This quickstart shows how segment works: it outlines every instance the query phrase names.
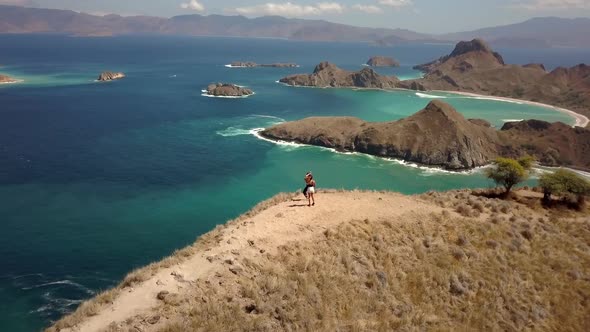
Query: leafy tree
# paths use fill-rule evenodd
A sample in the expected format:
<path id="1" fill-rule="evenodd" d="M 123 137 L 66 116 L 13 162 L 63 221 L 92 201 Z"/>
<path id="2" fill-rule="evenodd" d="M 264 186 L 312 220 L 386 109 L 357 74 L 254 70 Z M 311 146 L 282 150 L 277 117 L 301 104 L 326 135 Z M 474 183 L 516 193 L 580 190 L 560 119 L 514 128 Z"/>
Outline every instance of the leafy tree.
<path id="1" fill-rule="evenodd" d="M 544 194 L 544 201 L 549 202 L 552 195 L 561 195 L 569 193 L 577 196 L 579 205 L 584 204 L 584 197 L 590 193 L 590 182 L 581 176 L 572 171 L 564 169 L 560 169 L 552 173 L 546 173 L 541 176 L 539 182 L 540 186 L 543 188 Z"/>
<path id="2" fill-rule="evenodd" d="M 534 165 L 536 161 L 534 157 L 529 155 L 521 157 L 517 160 L 520 165 L 526 170 L 524 171 L 530 171 Z"/>
<path id="3" fill-rule="evenodd" d="M 505 189 L 508 195 L 513 187 L 513 186 L 524 181 L 528 178 L 530 169 L 531 169 L 535 160 L 530 157 L 523 157 L 518 160 L 507 158 L 498 158 L 493 162 L 494 166 L 486 170 L 486 176 L 494 181 L 498 185 L 502 185 Z"/>

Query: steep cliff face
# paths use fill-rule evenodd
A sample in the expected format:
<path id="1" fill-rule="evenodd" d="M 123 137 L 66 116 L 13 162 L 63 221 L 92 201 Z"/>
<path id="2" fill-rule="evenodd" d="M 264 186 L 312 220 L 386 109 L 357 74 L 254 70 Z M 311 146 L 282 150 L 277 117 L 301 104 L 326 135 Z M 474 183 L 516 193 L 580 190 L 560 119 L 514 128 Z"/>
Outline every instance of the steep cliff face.
<path id="1" fill-rule="evenodd" d="M 423 110 L 408 118 L 393 122 L 379 123 L 369 123 L 356 118 L 338 117 L 311 118 L 278 125 L 263 131 L 262 135 L 268 138 L 322 146 L 345 151 L 355 151 L 383 157 L 399 158 L 410 161 L 457 170 L 471 168 L 487 164 L 497 153 L 498 136 L 496 132 L 481 122 L 467 120 L 449 105 L 440 101 L 433 101 Z"/>
<path id="2" fill-rule="evenodd" d="M 292 75 L 281 79 L 279 82 L 294 86 L 321 87 L 349 87 L 368 88 L 389 89 L 396 88 L 400 82 L 395 76 L 384 76 L 380 75 L 370 68 L 365 68 L 357 72 L 350 72 L 342 69 L 328 62 L 323 62 L 316 66 L 314 72 L 311 74 Z"/>

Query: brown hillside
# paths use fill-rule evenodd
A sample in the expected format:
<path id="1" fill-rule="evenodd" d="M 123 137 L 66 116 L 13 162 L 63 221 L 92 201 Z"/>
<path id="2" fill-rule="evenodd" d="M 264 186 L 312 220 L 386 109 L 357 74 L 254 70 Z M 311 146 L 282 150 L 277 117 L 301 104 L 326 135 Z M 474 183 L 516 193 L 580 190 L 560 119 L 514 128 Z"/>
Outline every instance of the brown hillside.
<path id="1" fill-rule="evenodd" d="M 401 86 L 411 89 L 442 90 L 472 92 L 487 95 L 500 96 L 535 101 L 567 108 L 590 117 L 590 67 L 583 64 L 569 68 L 558 68 L 550 73 L 546 72 L 544 66 L 540 64 L 532 64 L 523 66 L 515 65 L 506 65 L 499 54 L 493 52 L 489 46 L 480 40 L 459 43 L 451 54 L 429 63 L 414 67 L 425 72 L 426 76 L 421 79 L 402 82 Z"/>
<path id="2" fill-rule="evenodd" d="M 270 139 L 281 140 L 326 147 L 344 151 L 354 151 L 382 157 L 390 157 L 453 170 L 467 169 L 488 164 L 493 159 L 500 156 L 513 157 L 532 155 L 543 165 L 571 167 L 590 171 L 590 130 L 578 127 L 574 128 L 562 123 L 552 123 L 536 120 L 532 120 L 515 123 L 507 123 L 499 132 L 491 127 L 488 121 L 477 119 L 466 119 L 450 105 L 435 99 L 423 110 L 407 118 L 398 121 L 377 123 L 366 122 L 356 118 L 344 117 L 316 117 L 280 124 L 263 131 L 261 135 Z"/>
<path id="3" fill-rule="evenodd" d="M 583 128 L 574 128 L 562 123 L 551 123 L 535 120 L 529 120 L 515 123 L 506 123 L 499 133 L 503 143 L 503 146 L 500 153 L 505 156 L 512 157 L 517 157 L 526 154 L 532 155 L 543 164 L 550 166 L 567 166 L 574 167 L 586 170 L 590 170 L 590 130 Z"/>
<path id="4" fill-rule="evenodd" d="M 398 158 L 423 164 L 439 166 L 451 169 L 462 169 L 485 165 L 497 154 L 496 149 L 498 139 L 495 131 L 487 126 L 469 121 L 448 104 L 435 100 L 423 110 L 410 117 L 398 121 L 381 123 L 369 123 L 353 118 L 331 117 L 315 117 L 278 125 L 261 132 L 264 137 L 327 147 L 345 151 L 356 151 L 378 156 Z"/>
<path id="5" fill-rule="evenodd" d="M 483 198 L 466 191 L 428 194 L 416 197 L 383 192 L 319 192 L 315 208 L 300 207 L 299 198 L 283 194 L 256 210 L 204 236 L 194 245 L 165 260 L 131 273 L 119 287 L 83 304 L 75 313 L 57 322 L 49 331 L 158 331 L 167 332 L 190 331 L 414 331 L 419 330 L 452 331 L 585 331 L 590 329 L 590 220 L 587 212 L 553 212 L 539 207 L 539 199 L 518 198 L 527 204 Z"/>

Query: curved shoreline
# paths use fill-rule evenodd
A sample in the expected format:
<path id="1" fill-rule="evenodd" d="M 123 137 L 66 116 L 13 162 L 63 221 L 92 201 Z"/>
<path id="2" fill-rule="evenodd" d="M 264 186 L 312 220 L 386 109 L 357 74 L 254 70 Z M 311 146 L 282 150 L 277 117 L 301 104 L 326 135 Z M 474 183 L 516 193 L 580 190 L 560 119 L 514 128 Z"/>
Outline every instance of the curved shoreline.
<path id="1" fill-rule="evenodd" d="M 479 98 L 487 100 L 492 100 L 508 102 L 515 102 L 533 106 L 536 106 L 554 110 L 558 112 L 566 114 L 570 116 L 575 119 L 575 123 L 572 127 L 586 127 L 590 123 L 590 119 L 584 115 L 567 109 L 552 105 L 539 102 L 535 102 L 526 100 L 504 97 L 483 95 L 474 93 L 456 91 L 438 90 L 430 90 L 430 92 L 434 92 L 454 94 L 459 95 L 470 97 Z"/>
<path id="2" fill-rule="evenodd" d="M 427 94 L 428 92 L 453 94 L 462 96 L 494 101 L 517 103 L 546 108 L 571 116 L 575 120 L 575 124 L 571 127 L 579 127 L 586 128 L 590 123 L 590 119 L 586 116 L 568 109 L 544 103 L 506 97 L 483 95 L 474 93 L 457 91 L 438 90 L 418 91 L 409 89 L 401 88 L 390 89 L 374 88 L 350 87 L 338 87 L 326 86 L 322 87 L 314 86 L 309 86 L 293 85 L 278 81 L 275 82 L 285 86 L 299 88 L 337 89 L 364 90 L 371 90 L 388 92 L 395 91 L 405 91 L 417 93 Z M 444 99 L 447 97 L 441 96 L 431 96 L 434 98 L 439 98 Z"/>
<path id="3" fill-rule="evenodd" d="M 323 146 L 293 142 L 282 140 L 277 140 L 266 137 L 260 133 L 267 128 L 256 128 L 250 130 L 250 134 L 261 140 L 281 146 L 302 147 L 313 147 L 329 151 L 333 153 L 344 155 L 350 155 L 367 157 L 395 163 L 399 165 L 420 170 L 429 173 L 438 173 L 460 175 L 470 175 L 478 172 L 490 166 L 488 165 L 475 167 L 470 169 L 466 169 L 454 171 L 445 169 L 439 166 L 422 164 L 416 162 L 404 160 L 400 158 L 384 157 L 356 151 L 341 151 L 336 149 Z"/>

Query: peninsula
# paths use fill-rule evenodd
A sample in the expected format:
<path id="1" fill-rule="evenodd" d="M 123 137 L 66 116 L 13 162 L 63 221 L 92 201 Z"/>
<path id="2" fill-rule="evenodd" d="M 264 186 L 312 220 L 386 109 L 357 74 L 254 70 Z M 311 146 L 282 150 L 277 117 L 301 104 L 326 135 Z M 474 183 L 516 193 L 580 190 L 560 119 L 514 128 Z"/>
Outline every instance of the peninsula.
<path id="1" fill-rule="evenodd" d="M 458 43 L 452 53 L 428 63 L 416 66 L 415 69 L 423 70 L 425 77 L 414 80 L 404 81 L 400 87 L 417 90 L 436 90 L 475 93 L 477 94 L 512 98 L 558 106 L 577 112 L 586 116 L 590 116 L 590 66 L 582 64 L 569 68 L 559 67 L 548 73 L 542 64 L 514 65 L 505 64 L 501 55 L 491 49 L 483 40 L 475 39 L 471 41 Z"/>
<path id="2" fill-rule="evenodd" d="M 259 135 L 272 140 L 294 142 L 331 148 L 341 151 L 364 153 L 381 157 L 401 159 L 426 165 L 440 167 L 450 170 L 462 170 L 486 165 L 498 156 L 516 157 L 526 154 L 534 156 L 544 165 L 553 166 L 568 166 L 590 171 L 590 129 L 574 128 L 562 123 L 551 123 L 535 120 L 507 124 L 499 131 L 493 128 L 485 120 L 475 119 L 466 119 L 450 105 L 435 99 L 426 108 L 407 118 L 394 122 L 373 123 L 350 117 L 314 117 L 292 122 L 282 123 L 262 131 Z"/>
<path id="3" fill-rule="evenodd" d="M 373 56 L 367 61 L 366 65 L 373 67 L 399 67 L 400 63 L 396 60 L 390 57 L 380 56 Z"/>
<path id="4" fill-rule="evenodd" d="M 111 81 L 121 79 L 125 77 L 126 77 L 124 73 L 120 72 L 111 72 L 107 71 L 100 74 L 97 80 L 101 82 Z"/>
<path id="5" fill-rule="evenodd" d="M 394 76 L 386 76 L 380 75 L 370 68 L 364 68 L 357 72 L 352 72 L 344 70 L 328 62 L 323 62 L 316 66 L 312 74 L 303 74 L 293 75 L 280 79 L 280 82 L 291 86 L 314 87 L 353 87 L 379 89 L 392 89 L 398 87 L 400 80 Z"/>
<path id="6" fill-rule="evenodd" d="M 205 91 L 206 94 L 210 96 L 223 97 L 246 97 L 255 93 L 250 89 L 238 86 L 234 84 L 217 83 L 215 84 L 210 84 Z"/>
<path id="7" fill-rule="evenodd" d="M 292 68 L 299 67 L 297 64 L 293 63 L 278 63 L 264 64 L 260 64 L 253 62 L 245 62 L 235 61 L 230 64 L 229 67 L 234 68 L 254 68 L 258 67 L 279 68 Z"/>

